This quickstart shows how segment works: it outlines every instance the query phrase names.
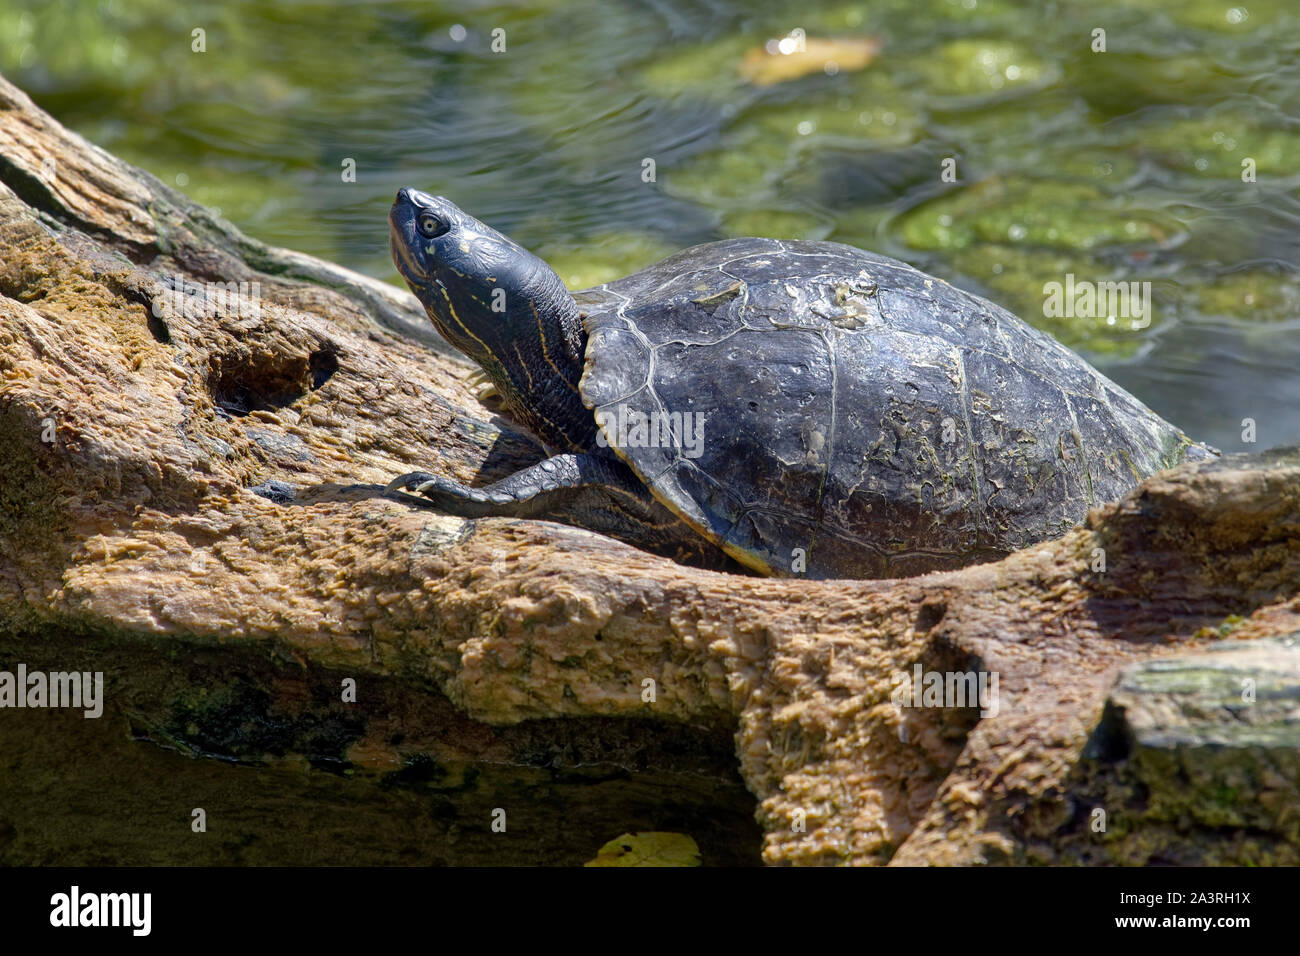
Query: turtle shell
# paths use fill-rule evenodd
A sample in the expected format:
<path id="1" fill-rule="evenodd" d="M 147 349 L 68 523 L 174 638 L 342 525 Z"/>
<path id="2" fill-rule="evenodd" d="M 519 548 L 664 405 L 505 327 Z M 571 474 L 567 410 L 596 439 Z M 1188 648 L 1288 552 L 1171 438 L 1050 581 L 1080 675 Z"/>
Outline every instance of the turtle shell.
<path id="1" fill-rule="evenodd" d="M 738 560 L 768 575 L 820 577 L 900 576 L 989 560 L 1064 532 L 1082 520 L 1091 505 L 1120 497 L 1147 476 L 1203 449 L 1062 345 L 996 305 L 891 259 L 837 243 L 739 239 L 693 247 L 631 276 L 576 294 L 588 337 L 581 395 L 598 420 L 601 444 L 611 445 L 659 500 Z"/>

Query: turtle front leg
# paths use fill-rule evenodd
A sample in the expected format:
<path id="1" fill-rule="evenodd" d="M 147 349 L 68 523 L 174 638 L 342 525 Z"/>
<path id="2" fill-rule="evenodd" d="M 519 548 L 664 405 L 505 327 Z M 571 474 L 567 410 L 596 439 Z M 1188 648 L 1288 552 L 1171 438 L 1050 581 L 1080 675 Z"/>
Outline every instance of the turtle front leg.
<path id="1" fill-rule="evenodd" d="M 594 454 L 561 454 L 547 459 L 482 488 L 471 488 L 449 478 L 418 471 L 403 475 L 390 482 L 384 492 L 391 497 L 412 501 L 414 492 L 419 503 L 460 517 L 546 517 L 590 528 L 589 512 L 603 504 L 622 503 L 622 508 L 644 513 L 649 495 L 626 466 L 616 459 Z"/>
<path id="2" fill-rule="evenodd" d="M 625 463 L 610 454 L 565 454 L 554 456 L 482 488 L 471 488 L 453 480 L 425 472 L 414 472 L 395 478 L 384 493 L 392 498 L 414 502 L 465 518 L 497 516 L 557 521 L 619 539 L 635 547 L 698 567 L 747 573 L 739 565 L 655 500 Z"/>

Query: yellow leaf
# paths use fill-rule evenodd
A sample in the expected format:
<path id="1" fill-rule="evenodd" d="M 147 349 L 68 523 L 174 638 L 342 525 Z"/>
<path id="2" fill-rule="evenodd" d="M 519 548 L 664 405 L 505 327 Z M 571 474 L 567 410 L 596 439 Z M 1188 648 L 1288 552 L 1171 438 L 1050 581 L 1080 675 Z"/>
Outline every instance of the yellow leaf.
<path id="1" fill-rule="evenodd" d="M 814 73 L 852 72 L 864 69 L 873 61 L 882 48 L 882 41 L 877 37 L 868 36 L 845 38 L 806 38 L 791 36 L 748 50 L 739 65 L 741 77 L 758 86 L 770 86 Z"/>
<path id="2" fill-rule="evenodd" d="M 687 835 L 667 832 L 626 833 L 602 846 L 596 858 L 584 866 L 651 867 L 678 867 L 699 866 L 701 862 L 699 848 L 693 839 Z"/>

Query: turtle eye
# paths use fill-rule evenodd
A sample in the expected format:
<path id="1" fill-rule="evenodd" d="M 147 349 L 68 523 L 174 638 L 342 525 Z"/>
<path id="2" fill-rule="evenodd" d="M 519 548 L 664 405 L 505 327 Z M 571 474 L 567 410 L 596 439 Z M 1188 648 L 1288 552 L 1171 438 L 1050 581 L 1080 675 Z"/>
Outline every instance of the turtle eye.
<path id="1" fill-rule="evenodd" d="M 421 233 L 426 237 L 432 238 L 447 232 L 447 226 L 435 216 L 426 212 L 420 216 L 418 220 L 418 226 Z"/>

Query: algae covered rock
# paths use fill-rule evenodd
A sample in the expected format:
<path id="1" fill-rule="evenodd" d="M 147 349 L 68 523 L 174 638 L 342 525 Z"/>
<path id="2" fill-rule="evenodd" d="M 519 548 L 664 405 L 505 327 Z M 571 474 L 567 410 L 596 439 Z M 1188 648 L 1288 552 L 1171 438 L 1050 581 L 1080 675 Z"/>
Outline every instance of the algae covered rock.
<path id="1" fill-rule="evenodd" d="M 1109 696 L 1095 748 L 1123 752 L 1134 775 L 1146 786 L 1149 796 L 1148 815 L 1177 820 L 1184 815 L 1206 826 L 1248 828 L 1281 828 L 1294 840 L 1300 833 L 1300 645 L 1300 632 L 1263 640 L 1218 642 L 1199 654 L 1151 660 L 1125 668 Z"/>

